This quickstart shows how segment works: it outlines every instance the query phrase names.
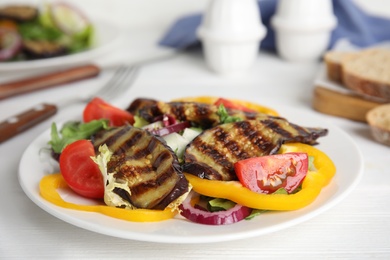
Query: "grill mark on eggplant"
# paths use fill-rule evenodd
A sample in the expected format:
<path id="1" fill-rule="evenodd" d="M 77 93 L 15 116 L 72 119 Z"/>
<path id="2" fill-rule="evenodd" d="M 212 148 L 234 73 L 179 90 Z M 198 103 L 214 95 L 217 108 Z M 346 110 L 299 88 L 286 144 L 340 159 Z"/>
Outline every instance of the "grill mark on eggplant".
<path id="1" fill-rule="evenodd" d="M 132 159 L 128 157 L 123 153 L 119 155 L 113 155 L 112 160 L 108 161 L 107 167 L 109 170 L 109 172 L 117 172 L 115 175 L 116 178 L 123 179 L 132 180 L 131 183 L 136 183 L 139 177 L 139 173 L 144 173 L 142 174 L 146 175 L 150 173 L 154 171 L 153 170 L 152 167 L 148 164 L 144 163 L 146 164 L 139 165 L 131 164 Z"/>
<path id="2" fill-rule="evenodd" d="M 129 133 L 129 131 L 125 131 L 121 133 L 118 133 L 114 136 L 111 138 L 117 138 L 117 141 L 120 136 L 125 136 L 126 138 L 123 142 L 119 144 L 117 142 L 117 147 L 115 149 L 114 147 L 115 154 L 128 153 L 128 151 L 133 150 L 136 145 L 144 136 L 144 134 L 140 132 L 136 132 L 132 134 Z M 110 146 L 115 147 L 114 143 L 113 142 Z"/>
<path id="3" fill-rule="evenodd" d="M 240 148 L 240 146 L 236 141 L 231 139 L 228 133 L 222 130 L 223 129 L 217 129 L 219 130 L 215 132 L 214 136 L 217 142 L 221 144 L 219 145 L 225 146 L 234 156 L 238 157 L 242 156 L 242 152 Z"/>
<path id="4" fill-rule="evenodd" d="M 111 160 L 107 163 L 108 172 L 114 172 L 114 176 L 119 183 L 128 183 L 131 194 L 119 188 L 114 189 L 113 192 L 136 207 L 140 208 L 157 209 L 163 209 L 170 203 L 189 190 L 188 189 L 188 183 L 181 171 L 177 158 L 173 151 L 158 137 L 151 134 L 144 130 L 130 126 L 124 126 L 116 129 L 106 131 L 106 133 L 100 133 L 94 137 L 95 145 L 105 143 L 113 153 Z"/>
<path id="5" fill-rule="evenodd" d="M 297 140 L 300 136 L 304 136 L 308 133 L 304 131 L 302 130 L 304 129 L 295 127 L 291 124 L 287 125 L 288 129 L 287 131 L 283 126 L 280 121 L 273 120 L 275 121 L 267 120 L 263 120 L 262 123 L 263 123 L 273 130 L 273 131 L 281 136 L 286 140 L 291 139 Z"/>
<path id="6" fill-rule="evenodd" d="M 122 127 L 124 128 L 114 128 L 107 130 L 103 130 L 92 136 L 92 140 L 94 144 L 95 148 L 96 152 L 97 151 L 99 146 L 105 143 L 108 147 L 112 147 L 117 141 L 117 139 L 128 131 L 128 128 Z"/>
<path id="7" fill-rule="evenodd" d="M 120 197 L 124 200 L 128 201 L 132 204 L 133 204 L 130 194 L 125 190 L 117 187 L 116 186 L 113 190 L 113 193 L 117 194 Z M 124 205 L 121 205 L 123 206 L 119 206 L 122 208 L 124 208 Z"/>
<path id="8" fill-rule="evenodd" d="M 276 153 L 280 149 L 281 142 L 274 140 L 268 136 L 261 130 L 265 128 L 263 126 L 256 129 L 250 122 L 254 121 L 243 121 L 237 122 L 237 128 L 240 133 L 239 134 L 247 139 L 250 143 L 251 149 L 242 149 L 247 152 L 241 151 L 240 156 L 236 157 L 241 160 L 246 159 L 252 157 L 263 155 Z M 261 126 L 260 123 L 256 125 Z"/>
<path id="9" fill-rule="evenodd" d="M 164 163 L 164 161 L 168 159 L 171 154 L 167 151 L 162 151 L 164 152 L 159 153 L 156 157 L 152 165 L 155 168 L 159 168 L 157 167 Z"/>
<path id="10" fill-rule="evenodd" d="M 208 158 L 208 161 L 203 164 L 205 165 L 202 165 L 203 170 L 203 172 L 205 167 L 210 167 L 208 166 L 211 162 L 214 166 L 211 171 L 212 175 L 216 179 L 223 180 L 224 176 L 220 173 L 223 169 L 232 169 L 232 164 L 227 159 L 223 151 L 221 151 L 215 148 L 216 145 L 205 142 L 200 138 L 199 139 L 195 138 L 195 139 L 191 145 L 194 145 L 201 154 L 207 154 Z M 229 171 L 225 172 L 226 174 L 235 176 L 233 172 Z M 186 166 L 185 170 L 188 171 L 188 169 Z M 192 165 L 193 168 L 196 165 Z"/>
<path id="11" fill-rule="evenodd" d="M 156 194 L 155 190 L 163 188 L 166 183 L 172 180 L 173 175 L 172 171 L 165 171 L 164 173 L 160 174 L 155 178 L 148 181 L 142 182 L 136 185 L 130 186 L 130 189 L 132 193 L 131 198 L 133 205 L 144 208 L 153 208 L 161 202 L 163 198 L 164 198 L 169 194 L 164 193 L 157 197 L 152 201 L 148 201 L 145 203 L 143 203 L 142 197 L 149 193 L 153 193 L 153 195 L 157 195 Z M 164 205 L 164 209 L 165 207 L 168 205 Z M 175 181 L 177 181 L 176 179 L 175 177 Z"/>
<path id="12" fill-rule="evenodd" d="M 155 205 L 154 209 L 163 209 L 168 205 L 170 204 L 172 200 L 169 198 L 176 198 L 180 197 L 183 193 L 182 191 L 184 190 L 188 190 L 188 182 L 184 175 L 182 174 L 180 175 L 178 175 L 179 180 L 177 182 L 175 186 L 170 193 L 165 196 L 166 197 L 162 199 L 159 204 Z M 175 166 L 172 167 L 176 168 Z"/>
<path id="13" fill-rule="evenodd" d="M 215 106 L 207 104 L 192 102 L 172 102 L 168 103 L 162 102 L 158 102 L 154 104 L 140 108 L 138 114 L 148 122 L 152 122 L 154 118 L 165 114 L 169 114 L 178 120 L 183 121 L 190 121 L 194 124 L 206 128 L 217 125 L 219 121 L 219 117 L 217 113 L 218 108 Z"/>
<path id="14" fill-rule="evenodd" d="M 292 141 L 305 143 L 313 145 L 317 143 L 316 141 L 319 137 L 324 136 L 328 133 L 327 129 L 319 128 L 307 128 L 291 123 L 286 120 L 282 118 L 276 118 L 273 120 L 268 119 L 266 120 L 261 120 L 261 122 L 278 134 L 285 140 L 289 140 Z"/>
<path id="15" fill-rule="evenodd" d="M 148 141 L 144 147 L 141 147 L 140 143 L 138 147 L 138 149 L 134 149 L 131 156 L 132 159 L 135 160 L 148 156 L 148 154 L 152 153 L 154 149 L 155 149 L 157 145 L 157 141 L 156 140 L 152 138 L 149 142 Z"/>

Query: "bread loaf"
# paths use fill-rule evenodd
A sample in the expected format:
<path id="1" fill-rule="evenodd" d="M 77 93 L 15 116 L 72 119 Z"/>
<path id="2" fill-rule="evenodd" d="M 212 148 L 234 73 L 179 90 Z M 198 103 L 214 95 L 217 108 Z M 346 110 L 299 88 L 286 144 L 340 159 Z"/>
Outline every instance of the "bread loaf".
<path id="1" fill-rule="evenodd" d="M 360 94 L 386 100 L 390 100 L 390 50 L 379 48 L 373 48 L 360 51 L 354 53 L 332 52 L 328 52 L 324 57 L 327 68 L 327 74 L 329 79 L 342 84 L 346 87 Z"/>

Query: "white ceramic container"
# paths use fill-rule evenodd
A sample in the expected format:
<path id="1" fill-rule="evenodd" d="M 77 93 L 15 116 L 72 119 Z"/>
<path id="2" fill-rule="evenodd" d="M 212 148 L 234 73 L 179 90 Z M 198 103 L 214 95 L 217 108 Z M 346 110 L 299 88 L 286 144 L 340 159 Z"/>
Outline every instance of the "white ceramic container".
<path id="1" fill-rule="evenodd" d="M 198 29 L 197 33 L 202 43 L 205 57 L 207 63 L 212 70 L 220 74 L 229 75 L 243 74 L 253 63 L 257 57 L 259 50 L 259 44 L 266 34 L 266 30 L 261 21 L 260 12 L 256 0 L 211 0 L 202 21 L 201 25 Z"/>
<path id="2" fill-rule="evenodd" d="M 317 60 L 321 57 L 328 47 L 332 31 L 337 24 L 337 20 L 333 13 L 332 0 L 279 0 L 276 13 L 271 20 L 271 24 L 275 31 L 276 48 L 280 56 L 288 61 L 299 62 L 304 62 Z"/>

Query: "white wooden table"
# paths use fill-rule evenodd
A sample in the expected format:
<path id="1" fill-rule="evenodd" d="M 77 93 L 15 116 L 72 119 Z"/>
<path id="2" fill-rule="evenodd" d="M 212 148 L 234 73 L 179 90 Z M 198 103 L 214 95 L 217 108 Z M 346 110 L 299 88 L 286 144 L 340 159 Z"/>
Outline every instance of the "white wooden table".
<path id="1" fill-rule="evenodd" d="M 209 71 L 206 67 L 201 53 L 188 53 L 167 61 L 150 65 L 143 68 L 129 95 L 114 100 L 114 104 L 125 107 L 132 98 L 148 93 L 157 98 L 169 98 L 199 95 L 221 95 L 244 99 L 256 95 L 256 99 L 276 109 L 279 103 L 306 110 L 320 119 L 336 125 L 349 134 L 357 144 L 364 156 L 364 175 L 357 187 L 341 202 L 321 215 L 295 226 L 263 236 L 234 241 L 200 244 L 171 244 L 146 242 L 110 237 L 76 227 L 54 217 L 35 205 L 23 192 L 17 178 L 19 161 L 26 147 L 42 132 L 49 128 L 52 121 L 61 121 L 73 117 L 82 109 L 81 105 L 63 109 L 54 117 L 13 139 L 0 145 L 0 209 L 0 259 L 83 259 L 87 258 L 100 259 L 126 258 L 131 259 L 243 259 L 287 259 L 349 259 L 390 259 L 390 176 L 388 167 L 390 160 L 389 148 L 373 141 L 369 132 L 367 125 L 317 113 L 311 109 L 312 82 L 321 64 L 289 64 L 270 54 L 261 53 L 246 77 L 233 79 L 222 78 Z M 180 15 L 204 9 L 206 1 L 178 1 L 173 0 L 155 1 L 102 1 L 83 0 L 78 3 L 82 7 L 89 7 L 88 12 L 109 15 L 123 21 L 122 26 L 127 28 L 126 40 L 128 44 L 114 50 L 111 56 L 99 58 L 98 62 L 125 57 L 129 60 L 161 52 L 153 45 L 172 21 Z M 72 96 L 74 92 L 87 93 L 97 87 L 111 75 L 112 71 L 104 71 L 98 78 L 62 87 L 15 97 L 0 102 L 0 120 L 22 111 L 42 101 L 47 101 L 55 98 Z M 390 16 L 390 2 L 385 0 L 376 0 L 369 3 L 359 2 L 371 11 Z M 0 72 L 0 81 L 11 76 Z M 159 7 L 151 10 L 152 5 Z"/>

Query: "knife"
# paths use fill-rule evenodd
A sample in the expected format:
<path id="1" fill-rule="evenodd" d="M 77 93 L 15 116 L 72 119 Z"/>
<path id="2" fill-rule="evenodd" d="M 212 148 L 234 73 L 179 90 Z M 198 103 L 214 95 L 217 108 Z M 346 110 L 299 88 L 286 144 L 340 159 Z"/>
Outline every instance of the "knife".
<path id="1" fill-rule="evenodd" d="M 94 77 L 96 77 L 100 72 L 100 68 L 97 66 L 92 64 L 84 65 L 63 70 L 48 73 L 23 79 L 0 84 L 0 100 L 14 96 L 22 94 L 40 90 L 73 82 Z"/>

